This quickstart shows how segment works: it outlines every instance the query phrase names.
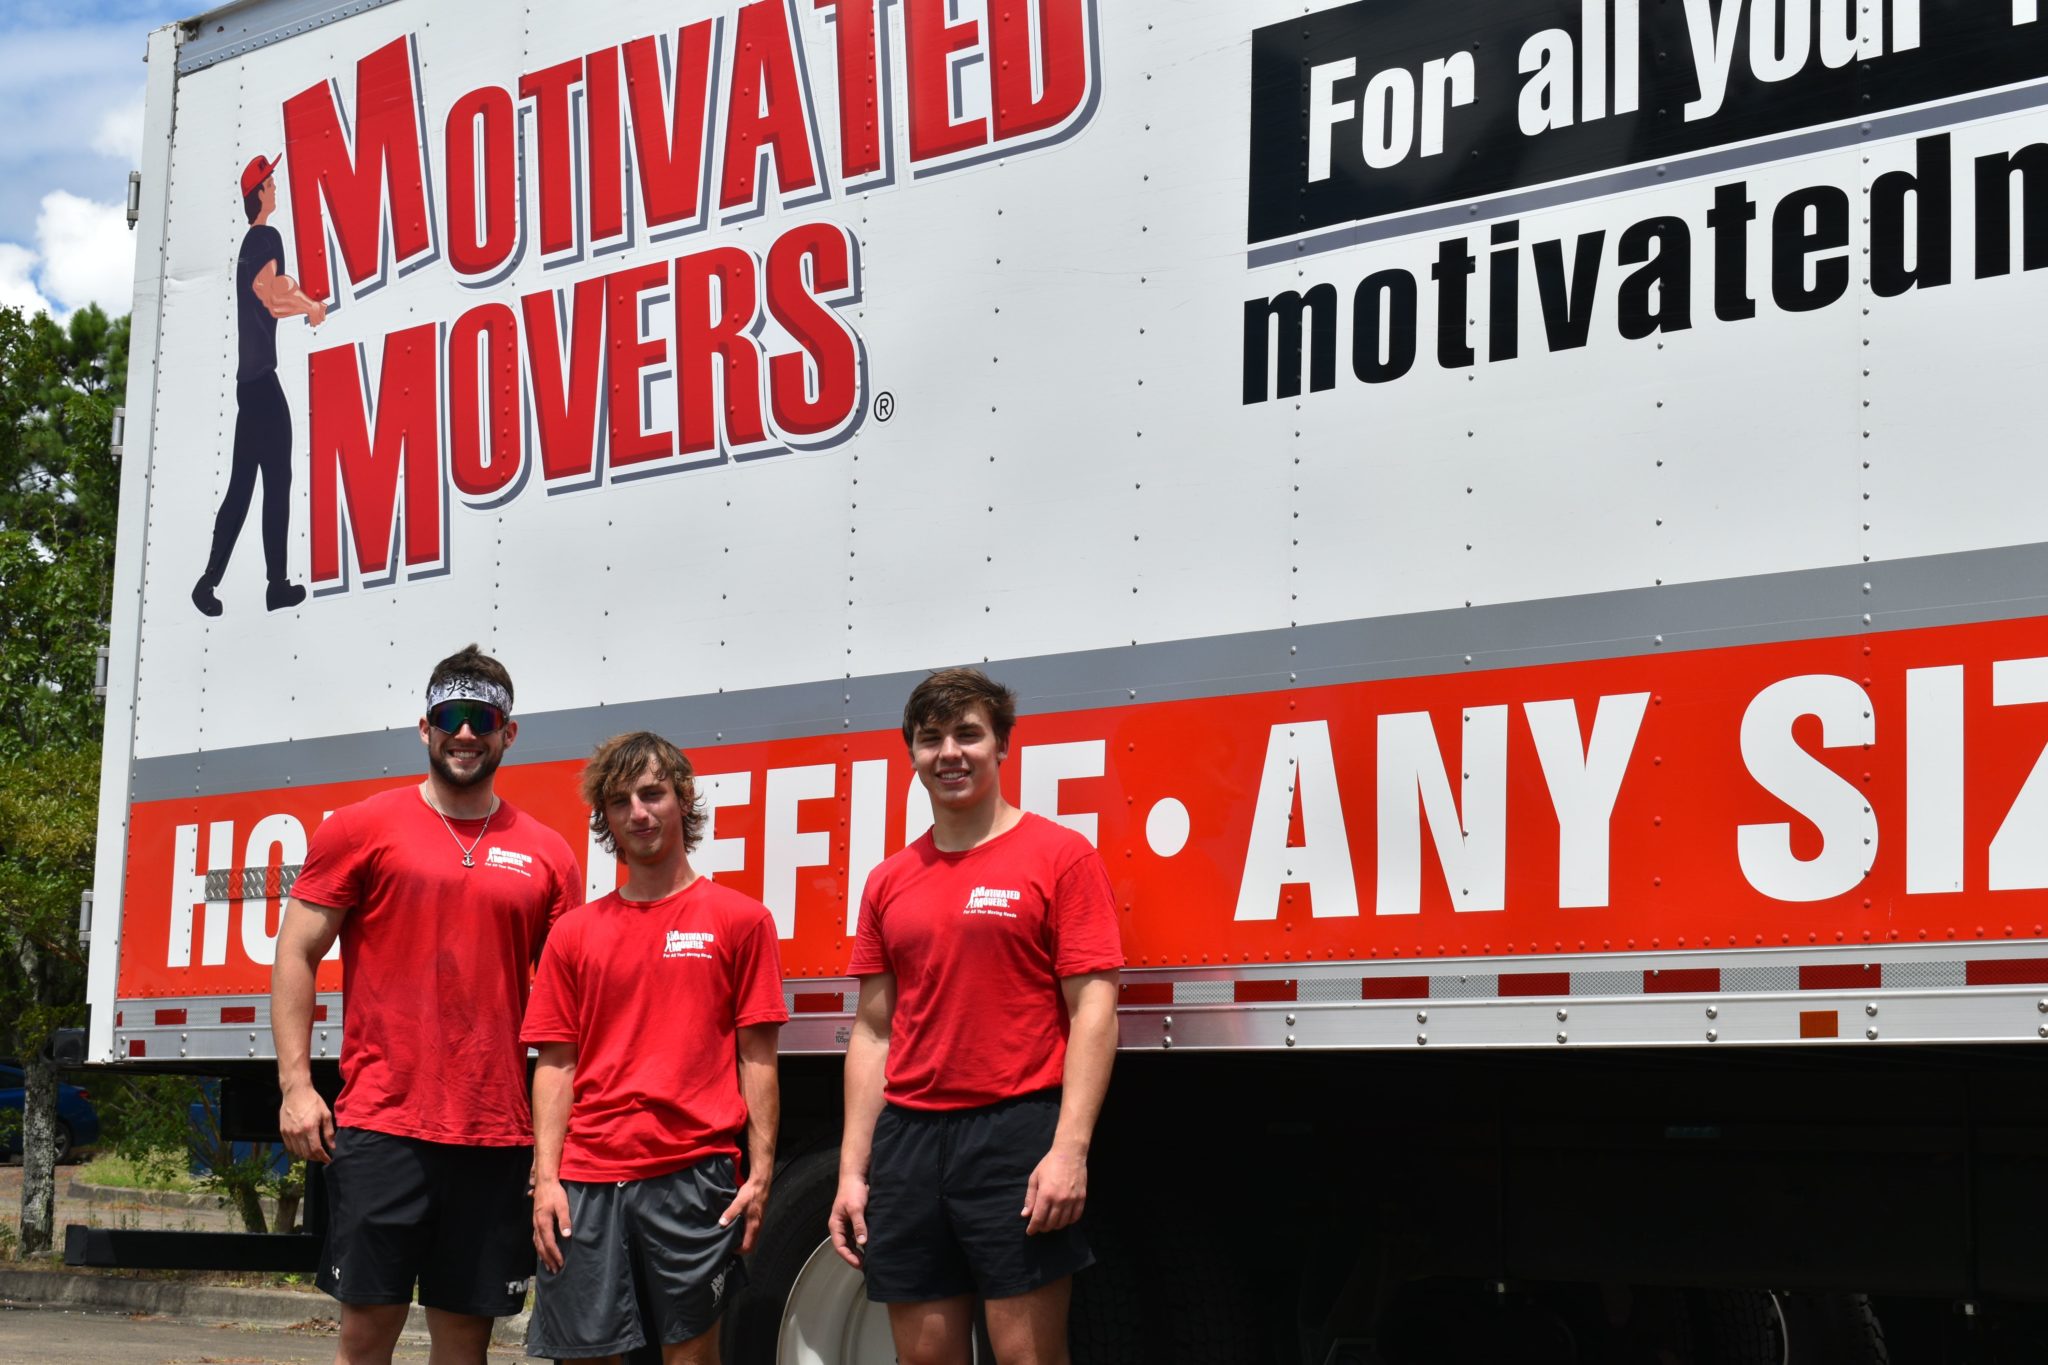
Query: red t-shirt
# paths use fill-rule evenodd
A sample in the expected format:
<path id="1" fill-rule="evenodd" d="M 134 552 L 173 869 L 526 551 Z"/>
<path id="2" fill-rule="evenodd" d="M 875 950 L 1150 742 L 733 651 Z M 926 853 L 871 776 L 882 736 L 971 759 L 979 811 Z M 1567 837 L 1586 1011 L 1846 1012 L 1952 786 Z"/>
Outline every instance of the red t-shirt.
<path id="1" fill-rule="evenodd" d="M 448 821 L 464 848 L 482 835 L 467 869 L 456 841 L 416 786 L 390 790 L 332 813 L 312 838 L 292 896 L 310 904 L 347 910 L 340 932 L 345 1007 L 341 1067 L 345 1085 L 334 1107 L 336 1124 L 437 1142 L 485 1146 L 526 1146 L 532 1141 L 524 1049 L 517 1036 L 533 967 L 552 920 L 583 901 L 582 871 L 561 835 L 504 801 L 488 820 Z"/>
<path id="2" fill-rule="evenodd" d="M 889 1102 L 917 1110 L 952 1110 L 986 1105 L 1060 1084 L 1069 1024 L 1060 978 L 1120 968 L 1123 958 L 1112 890 L 1100 856 L 1083 836 L 1028 812 L 1015 827 L 966 852 L 941 852 L 928 833 L 875 868 L 865 887 L 849 974 L 894 973 L 897 989 L 883 1093 Z"/>
<path id="3" fill-rule="evenodd" d="M 736 1154 L 748 1113 L 738 1084 L 737 1028 L 786 1021 L 777 933 L 769 910 L 751 898 L 701 876 L 682 891 L 654 902 L 630 902 L 615 892 L 568 915 L 550 936 L 520 1036 L 527 1045 L 569 1041 L 577 1046 L 572 1103 L 559 1175 L 582 1182 L 655 1177 L 719 1154 Z"/>

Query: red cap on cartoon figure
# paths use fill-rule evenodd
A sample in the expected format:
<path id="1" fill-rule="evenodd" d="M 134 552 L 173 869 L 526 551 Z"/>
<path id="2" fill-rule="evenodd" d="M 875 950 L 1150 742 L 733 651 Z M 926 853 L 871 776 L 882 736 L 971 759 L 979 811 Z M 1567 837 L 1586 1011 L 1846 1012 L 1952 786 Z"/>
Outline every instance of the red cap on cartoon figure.
<path id="1" fill-rule="evenodd" d="M 250 160 L 241 175 L 241 193 L 246 196 L 270 178 L 282 159 L 282 153 L 275 157 L 267 158 L 260 155 Z"/>

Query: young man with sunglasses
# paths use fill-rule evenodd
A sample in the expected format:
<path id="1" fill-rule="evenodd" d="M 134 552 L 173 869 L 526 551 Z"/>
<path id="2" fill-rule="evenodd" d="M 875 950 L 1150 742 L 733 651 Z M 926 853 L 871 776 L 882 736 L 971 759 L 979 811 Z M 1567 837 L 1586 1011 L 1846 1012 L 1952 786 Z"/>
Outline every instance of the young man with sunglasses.
<path id="1" fill-rule="evenodd" d="M 430 769 L 425 779 L 333 812 L 314 834 L 281 924 L 273 973 L 272 1024 L 282 1094 L 280 1130 L 291 1153 L 328 1166 L 329 1223 L 316 1283 L 343 1305 L 336 1365 L 388 1363 L 417 1284 L 438 1365 L 483 1365 L 493 1319 L 520 1311 L 532 1271 L 527 1191 L 532 1139 L 519 1028 L 534 967 L 552 921 L 584 900 L 580 868 L 563 837 L 494 794 L 494 773 L 517 732 L 511 680 L 503 666 L 471 645 L 432 670 L 419 729 Z M 338 938 L 343 966 L 342 1090 L 331 1112 L 312 1084 L 309 1055 L 317 966 Z"/>
<path id="2" fill-rule="evenodd" d="M 902 727 L 913 768 L 932 802 L 932 830 L 875 868 L 865 886 L 849 973 L 861 978 L 857 1014 L 845 1060 L 845 1117 L 831 1235 L 840 1255 L 865 1271 L 868 1299 L 886 1304 L 898 1357 L 905 1365 L 963 1365 L 970 1357 L 974 1299 L 981 1298 L 996 1359 L 1065 1365 L 1071 1276 L 1094 1261 L 1082 1231 L 1088 1150 L 1115 1054 L 1118 973 L 1123 961 L 1114 894 L 1101 858 L 1085 837 L 1009 803 L 999 778 L 1015 717 L 1015 695 L 976 669 L 933 673 L 910 694 Z"/>
<path id="3" fill-rule="evenodd" d="M 762 903 L 696 873 L 689 856 L 708 823 L 686 755 L 657 734 L 638 732 L 615 737 L 598 748 L 581 778 L 592 832 L 628 869 L 624 886 L 568 916 L 548 941 L 521 1036 L 540 1051 L 533 1082 L 536 1152 L 532 1234 L 542 1267 L 527 1339 L 530 1356 L 591 1362 L 657 1342 L 664 1365 L 717 1365 L 719 1316 L 745 1278 L 739 1257 L 753 1249 L 773 1176 L 779 1107 L 776 1043 L 785 1010 L 776 924 Z M 636 1284 L 644 1290 L 647 1317 L 636 1306 Z"/>

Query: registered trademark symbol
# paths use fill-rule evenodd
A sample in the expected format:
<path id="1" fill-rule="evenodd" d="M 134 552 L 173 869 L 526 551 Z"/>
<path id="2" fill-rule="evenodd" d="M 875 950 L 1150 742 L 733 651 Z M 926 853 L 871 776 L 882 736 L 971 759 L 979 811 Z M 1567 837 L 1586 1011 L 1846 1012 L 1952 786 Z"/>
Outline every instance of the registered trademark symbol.
<path id="1" fill-rule="evenodd" d="M 884 391 L 877 396 L 874 405 L 874 411 L 878 421 L 887 422 L 892 418 L 895 408 L 895 401 L 891 393 Z"/>

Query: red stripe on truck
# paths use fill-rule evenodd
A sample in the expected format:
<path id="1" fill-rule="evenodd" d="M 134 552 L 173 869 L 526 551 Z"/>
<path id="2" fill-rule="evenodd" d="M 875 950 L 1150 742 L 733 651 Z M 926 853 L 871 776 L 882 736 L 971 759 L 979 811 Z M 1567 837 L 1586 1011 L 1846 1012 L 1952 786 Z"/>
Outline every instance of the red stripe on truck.
<path id="1" fill-rule="evenodd" d="M 1144 982 L 1123 984 L 1120 991 L 1121 1005 L 1150 1006 L 1170 1005 L 1174 1003 L 1173 982 Z"/>
<path id="2" fill-rule="evenodd" d="M 1242 980 L 1234 983 L 1233 998 L 1235 1003 L 1289 1002 L 1297 999 L 1297 982 L 1293 980 Z"/>
<path id="3" fill-rule="evenodd" d="M 2017 959 L 1998 959 L 1967 962 L 1966 983 L 1973 986 L 1986 985 L 2040 984 L 2048 983 L 2048 958 L 2021 958 Z"/>
<path id="4" fill-rule="evenodd" d="M 220 1016 L 222 1024 L 251 1023 L 255 1022 L 255 1008 L 251 1006 L 225 1006 L 221 1008 Z"/>
<path id="5" fill-rule="evenodd" d="M 1646 971 L 1643 976 L 1643 989 L 1646 994 L 1716 992 L 1720 990 L 1720 970 L 1712 968 L 1666 969 Z"/>
<path id="6" fill-rule="evenodd" d="M 1882 983 L 1882 969 L 1876 964 L 1853 964 L 1827 964 L 1802 966 L 1799 970 L 1799 990 L 1811 990 L 1878 988 Z"/>
<path id="7" fill-rule="evenodd" d="M 1428 976 L 1368 977 L 1362 980 L 1361 1000 L 1375 1000 L 1429 999 L 1430 993 Z"/>
<path id="8" fill-rule="evenodd" d="M 1498 996 L 1513 997 L 1564 995 L 1570 994 L 1570 974 L 1566 972 L 1502 973 L 1498 979 Z"/>
<path id="9" fill-rule="evenodd" d="M 185 1025 L 187 1021 L 187 1010 L 183 1008 L 159 1008 L 154 1011 L 154 1021 L 157 1026 L 178 1025 Z"/>
<path id="10" fill-rule="evenodd" d="M 798 1014 L 817 1013 L 836 1013 L 845 1010 L 843 992 L 796 992 L 793 1001 L 793 1012 Z"/>

